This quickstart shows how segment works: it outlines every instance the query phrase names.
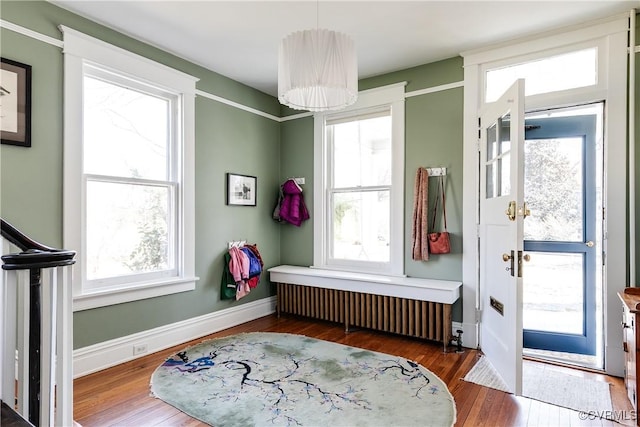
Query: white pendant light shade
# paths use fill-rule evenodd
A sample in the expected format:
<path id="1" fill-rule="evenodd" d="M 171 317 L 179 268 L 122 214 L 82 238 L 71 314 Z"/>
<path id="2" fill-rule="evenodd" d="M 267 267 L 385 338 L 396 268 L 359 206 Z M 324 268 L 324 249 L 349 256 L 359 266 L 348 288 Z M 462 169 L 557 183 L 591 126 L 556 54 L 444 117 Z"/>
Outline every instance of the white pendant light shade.
<path id="1" fill-rule="evenodd" d="M 295 32 L 291 34 L 281 41 L 279 52 L 278 83 L 278 98 L 281 103 L 294 109 L 314 111 L 338 110 L 356 102 L 358 91 L 357 57 L 353 40 L 344 34 L 324 29 L 315 29 Z"/>

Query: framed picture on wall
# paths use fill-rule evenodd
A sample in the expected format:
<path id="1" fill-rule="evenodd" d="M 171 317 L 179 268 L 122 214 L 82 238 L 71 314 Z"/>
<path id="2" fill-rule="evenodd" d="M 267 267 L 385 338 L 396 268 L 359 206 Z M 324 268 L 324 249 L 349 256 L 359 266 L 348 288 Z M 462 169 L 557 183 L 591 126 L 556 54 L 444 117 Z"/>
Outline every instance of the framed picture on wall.
<path id="1" fill-rule="evenodd" d="M 1 143 L 27 147 L 31 147 L 31 66 L 4 58 L 0 58 L 0 123 Z"/>
<path id="2" fill-rule="evenodd" d="M 231 173 L 226 173 L 227 181 L 227 205 L 256 206 L 257 204 L 257 178 L 254 176 L 243 175 Z"/>

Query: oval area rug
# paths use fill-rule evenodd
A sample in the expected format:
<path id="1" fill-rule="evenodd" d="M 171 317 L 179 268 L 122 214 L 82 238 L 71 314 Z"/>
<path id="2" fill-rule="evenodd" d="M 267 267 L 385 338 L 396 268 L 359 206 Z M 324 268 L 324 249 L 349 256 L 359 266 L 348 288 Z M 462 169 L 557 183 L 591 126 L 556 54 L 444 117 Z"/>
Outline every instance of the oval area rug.
<path id="1" fill-rule="evenodd" d="M 275 425 L 348 426 L 452 426 L 456 418 L 455 403 L 445 384 L 436 375 L 417 363 L 400 357 L 293 334 L 258 332 L 235 335 L 206 341 L 186 349 L 167 359 L 151 376 L 151 393 L 155 396 L 195 418 L 213 426 L 271 426 Z"/>

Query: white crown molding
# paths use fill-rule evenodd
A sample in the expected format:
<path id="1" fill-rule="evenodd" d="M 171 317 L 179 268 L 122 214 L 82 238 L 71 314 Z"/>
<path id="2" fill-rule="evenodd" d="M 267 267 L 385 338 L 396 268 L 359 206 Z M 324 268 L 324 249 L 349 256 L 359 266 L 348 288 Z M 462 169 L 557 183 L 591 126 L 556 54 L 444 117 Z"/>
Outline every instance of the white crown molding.
<path id="1" fill-rule="evenodd" d="M 464 87 L 464 81 L 459 81 L 451 83 L 440 85 L 418 90 L 405 93 L 405 98 L 423 95 L 438 92 L 452 89 L 462 87 Z"/>
<path id="2" fill-rule="evenodd" d="M 32 38 L 45 43 L 55 46 L 62 49 L 64 45 L 63 41 L 54 38 L 37 32 L 21 26 L 2 19 L 0 19 L 0 28 L 4 28 Z"/>
<path id="3" fill-rule="evenodd" d="M 279 122 L 283 121 L 281 118 L 273 115 L 239 103 L 221 97 L 201 90 L 196 90 L 196 95 L 204 97 L 208 99 L 222 103 L 239 109 L 245 111 Z"/>

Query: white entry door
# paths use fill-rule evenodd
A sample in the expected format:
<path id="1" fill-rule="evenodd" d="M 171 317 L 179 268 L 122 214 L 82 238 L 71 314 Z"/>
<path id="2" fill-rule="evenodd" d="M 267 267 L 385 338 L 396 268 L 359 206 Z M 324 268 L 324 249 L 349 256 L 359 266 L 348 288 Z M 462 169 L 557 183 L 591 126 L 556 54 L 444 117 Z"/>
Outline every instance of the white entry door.
<path id="1" fill-rule="evenodd" d="M 512 393 L 520 396 L 522 389 L 522 346 L 523 340 L 522 317 L 522 277 L 523 249 L 523 222 L 526 209 L 524 202 L 523 152 L 524 138 L 524 80 L 520 79 L 504 93 L 499 100 L 487 106 L 482 112 L 480 122 L 480 242 L 480 345 L 483 352 L 502 377 Z"/>

